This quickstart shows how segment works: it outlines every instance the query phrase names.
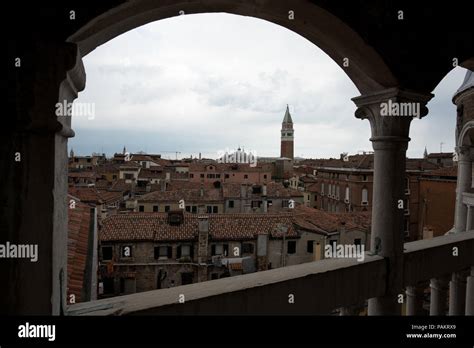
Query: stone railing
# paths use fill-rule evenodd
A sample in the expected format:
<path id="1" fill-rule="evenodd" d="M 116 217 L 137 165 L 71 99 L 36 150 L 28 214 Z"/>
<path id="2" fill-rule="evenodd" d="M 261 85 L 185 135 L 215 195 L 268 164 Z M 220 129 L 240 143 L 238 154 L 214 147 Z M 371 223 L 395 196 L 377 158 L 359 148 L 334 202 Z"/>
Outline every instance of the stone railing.
<path id="1" fill-rule="evenodd" d="M 339 308 L 340 314 L 354 314 L 353 308 L 363 306 L 367 299 L 385 294 L 386 290 L 387 262 L 380 256 L 367 254 L 363 262 L 352 259 L 328 259 L 244 275 L 182 286 L 127 295 L 72 305 L 67 308 L 67 315 L 173 315 L 177 314 L 234 315 L 262 314 L 298 315 L 329 314 Z M 411 242 L 404 245 L 403 265 L 404 283 L 407 295 L 401 294 L 404 312 L 409 315 L 418 313 L 419 305 L 422 301 L 423 291 L 431 284 L 430 314 L 446 314 L 446 292 L 444 288 L 445 279 L 451 278 L 449 295 L 449 314 L 473 314 L 474 270 L 474 230 L 430 239 Z"/>

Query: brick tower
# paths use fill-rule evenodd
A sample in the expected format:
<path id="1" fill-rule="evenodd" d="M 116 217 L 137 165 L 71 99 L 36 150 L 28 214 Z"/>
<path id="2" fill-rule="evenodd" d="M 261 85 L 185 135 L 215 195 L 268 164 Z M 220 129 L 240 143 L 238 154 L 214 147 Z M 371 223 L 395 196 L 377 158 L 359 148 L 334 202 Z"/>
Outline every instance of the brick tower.
<path id="1" fill-rule="evenodd" d="M 294 135 L 293 122 L 289 111 L 288 104 L 287 106 L 285 114 L 282 124 L 281 135 L 281 148 L 280 157 L 284 157 L 294 159 Z"/>

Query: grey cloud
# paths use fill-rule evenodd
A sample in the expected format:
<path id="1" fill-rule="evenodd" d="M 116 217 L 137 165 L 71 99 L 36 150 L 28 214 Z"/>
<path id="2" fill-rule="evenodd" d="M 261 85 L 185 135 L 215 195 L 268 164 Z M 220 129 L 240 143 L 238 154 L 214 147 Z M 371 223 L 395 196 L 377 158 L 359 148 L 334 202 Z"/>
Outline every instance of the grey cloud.
<path id="1" fill-rule="evenodd" d="M 84 59 L 88 81 L 86 89 L 76 101 L 93 101 L 97 102 L 96 119 L 92 122 L 82 118 L 72 121 L 78 135 L 70 141 L 75 150 L 100 151 L 101 146 L 120 151 L 126 141 L 127 148 L 146 151 L 178 150 L 187 155 L 199 152 L 215 153 L 220 149 L 242 145 L 255 150 L 262 155 L 279 155 L 279 131 L 286 104 L 290 104 L 296 128 L 295 154 L 324 157 L 333 157 L 344 151 L 370 150 L 370 127 L 368 121 L 360 121 L 354 117 L 355 106 L 350 99 L 360 94 L 344 71 L 319 49 L 301 36 L 268 22 L 245 17 L 222 14 L 184 16 L 156 22 L 126 33 L 98 48 Z M 425 119 L 413 121 L 409 154 L 420 155 L 426 143 L 430 151 L 439 151 L 439 141 L 447 142 L 446 149 L 454 136 L 454 117 L 451 97 L 460 84 L 464 74 L 455 69 L 437 86 L 435 99 L 429 104 L 430 113 Z"/>
<path id="2" fill-rule="evenodd" d="M 150 78 L 156 78 L 163 74 L 164 69 L 160 66 L 156 65 L 152 65 L 147 66 L 139 64 L 134 65 L 130 64 L 125 65 L 121 64 L 109 64 L 105 65 L 102 65 L 97 68 L 98 72 L 102 74 L 108 75 L 112 74 L 123 75 L 144 76 Z"/>

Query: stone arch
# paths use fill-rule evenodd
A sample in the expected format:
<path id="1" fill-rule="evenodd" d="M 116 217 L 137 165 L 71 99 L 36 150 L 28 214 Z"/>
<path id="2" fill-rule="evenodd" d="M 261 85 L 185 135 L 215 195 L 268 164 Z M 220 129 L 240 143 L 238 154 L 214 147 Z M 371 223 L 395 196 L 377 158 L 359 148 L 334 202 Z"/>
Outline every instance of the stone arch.
<path id="1" fill-rule="evenodd" d="M 474 120 L 469 120 L 463 127 L 458 137 L 457 142 L 457 146 L 459 147 L 468 146 L 470 147 L 474 146 Z"/>
<path id="2" fill-rule="evenodd" d="M 268 21 L 287 28 L 304 37 L 316 45 L 337 63 L 345 72 L 362 94 L 380 90 L 398 85 L 397 79 L 384 61 L 374 48 L 366 44 L 362 37 L 343 21 L 322 8 L 308 1 L 300 0 L 294 2 L 290 8 L 284 3 L 275 1 L 269 2 L 258 2 L 251 0 L 236 1 L 220 0 L 173 1 L 169 0 L 157 2 L 146 0 L 138 0 L 124 3 L 107 11 L 91 20 L 69 37 L 67 41 L 77 44 L 81 57 L 85 56 L 99 46 L 127 31 L 151 22 L 184 14 L 211 13 L 226 13 L 253 17 Z M 293 11 L 294 19 L 289 19 L 289 11 Z M 349 66 L 344 66 L 345 61 Z"/>

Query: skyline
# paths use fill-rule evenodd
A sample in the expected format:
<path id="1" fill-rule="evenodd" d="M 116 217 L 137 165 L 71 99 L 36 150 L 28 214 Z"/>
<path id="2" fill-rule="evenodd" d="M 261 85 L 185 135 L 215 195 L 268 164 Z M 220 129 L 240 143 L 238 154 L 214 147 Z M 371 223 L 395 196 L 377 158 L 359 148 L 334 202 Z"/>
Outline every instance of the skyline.
<path id="1" fill-rule="evenodd" d="M 310 158 L 336 158 L 343 152 L 372 151 L 369 122 L 354 118 L 355 105 L 350 99 L 360 94 L 342 69 L 315 45 L 290 30 L 259 19 L 226 14 L 201 14 L 176 17 L 151 23 L 126 33 L 91 52 L 84 60 L 87 82 L 85 91 L 81 93 L 75 103 L 95 103 L 95 119 L 78 116 L 73 117 L 72 124 L 77 136 L 69 140 L 69 151 L 72 147 L 77 155 L 85 155 L 97 152 L 109 155 L 121 151 L 124 145 L 131 152 L 163 153 L 163 158 L 175 158 L 175 151 L 181 151 L 180 157 L 197 156 L 201 152 L 203 157 L 217 158 L 219 152 L 240 147 L 254 151 L 261 157 L 274 157 L 279 155 L 280 129 L 286 107 L 289 103 L 295 127 L 295 156 Z M 426 146 L 429 152 L 439 152 L 441 142 L 445 152 L 453 150 L 456 109 L 450 99 L 463 80 L 465 69 L 456 68 L 447 75 L 434 91 L 435 97 L 428 103 L 429 115 L 421 120 L 413 120 L 410 134 L 412 139 L 407 152 L 408 157 L 421 157 Z"/>

